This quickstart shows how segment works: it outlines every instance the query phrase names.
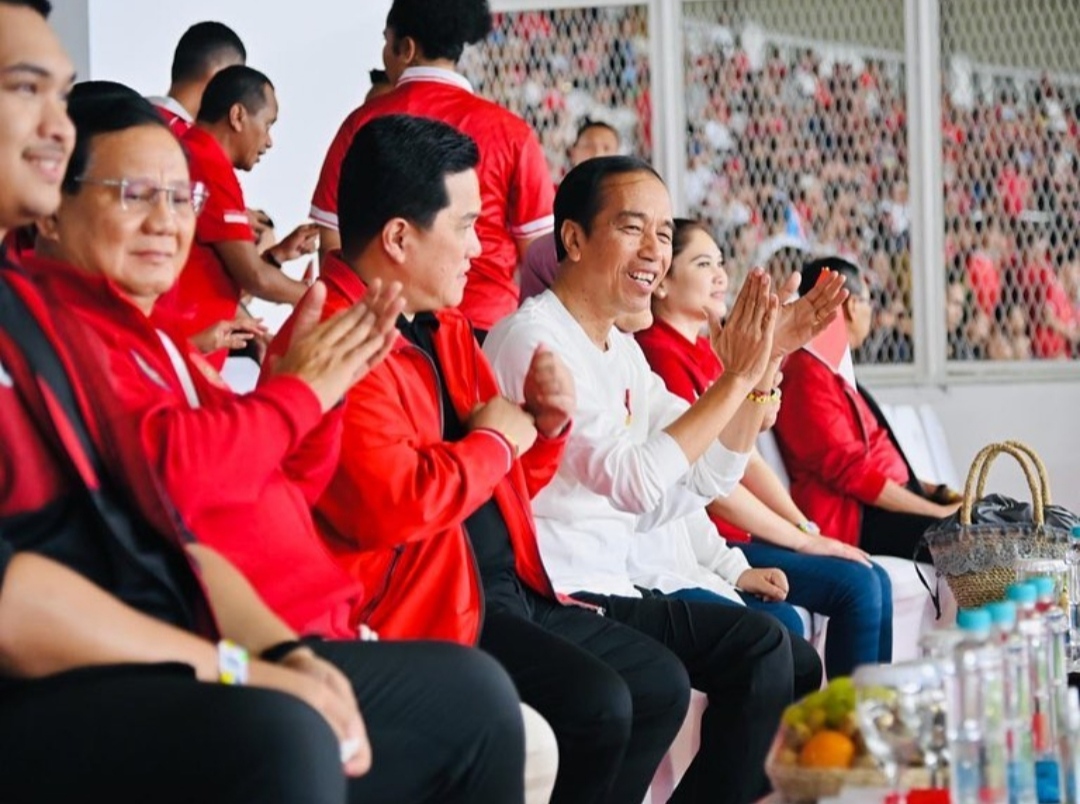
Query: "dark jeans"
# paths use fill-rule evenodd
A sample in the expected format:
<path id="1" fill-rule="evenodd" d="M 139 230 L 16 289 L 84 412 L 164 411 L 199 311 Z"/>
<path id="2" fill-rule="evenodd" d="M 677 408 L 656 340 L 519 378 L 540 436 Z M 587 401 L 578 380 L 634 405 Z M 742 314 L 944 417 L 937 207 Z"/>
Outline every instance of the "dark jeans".
<path id="1" fill-rule="evenodd" d="M 746 804 L 761 797 L 769 789 L 762 766 L 784 709 L 795 696 L 793 648 L 788 632 L 771 618 L 745 608 L 676 600 L 648 593 L 640 599 L 578 593 L 573 596 L 603 606 L 609 618 L 630 626 L 666 645 L 683 662 L 693 687 L 707 694 L 710 703 L 702 719 L 700 749 L 670 802 L 709 802 L 713 804 Z M 808 652 L 804 657 L 815 672 L 804 671 L 800 683 L 816 688 L 821 682 L 821 665 L 811 647 L 803 641 Z"/>
<path id="2" fill-rule="evenodd" d="M 737 593 L 746 607 L 768 615 L 778 620 L 794 637 L 806 638 L 803 620 L 791 604 L 784 601 L 767 601 L 759 597 L 736 590 Z M 706 588 L 686 588 L 667 594 L 668 597 L 679 600 L 707 602 L 712 602 L 739 607 L 739 603 Z"/>
<path id="3" fill-rule="evenodd" d="M 829 617 L 825 651 L 826 672 L 830 678 L 848 675 L 860 664 L 890 662 L 892 657 L 892 623 L 893 619 L 891 582 L 885 570 L 876 564 L 871 568 L 845 559 L 806 555 L 758 542 L 739 545 L 753 567 L 773 567 L 783 570 L 788 577 L 790 589 L 787 602 Z"/>
<path id="4" fill-rule="evenodd" d="M 351 676 L 374 749 L 373 771 L 361 779 L 347 781 L 342 772 L 337 739 L 320 714 L 294 696 L 270 690 L 197 682 L 190 667 L 180 664 L 134 665 L 85 668 L 34 681 L 10 683 L 0 691 L 0 755 L 6 758 L 0 778 L 0 801 L 45 803 L 99 800 L 116 803 L 340 804 L 355 802 L 521 801 L 524 752 L 520 709 L 510 681 L 491 659 L 476 651 L 442 644 L 329 643 L 318 649 Z"/>
<path id="5" fill-rule="evenodd" d="M 526 591 L 522 611 L 488 608 L 479 645 L 501 662 L 515 683 L 522 700 L 535 709 L 550 723 L 559 745 L 559 766 L 552 802 L 641 802 L 657 767 L 683 722 L 688 707 L 690 683 L 680 661 L 659 643 L 606 617 L 580 607 L 559 605 Z"/>

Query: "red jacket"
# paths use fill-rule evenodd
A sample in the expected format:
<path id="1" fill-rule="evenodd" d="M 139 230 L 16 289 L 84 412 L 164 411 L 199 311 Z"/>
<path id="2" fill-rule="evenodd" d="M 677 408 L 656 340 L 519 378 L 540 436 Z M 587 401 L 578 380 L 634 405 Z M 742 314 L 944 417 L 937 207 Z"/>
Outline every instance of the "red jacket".
<path id="1" fill-rule="evenodd" d="M 428 355 L 399 336 L 390 357 L 351 389 L 346 399 L 343 444 L 336 472 L 315 511 L 317 526 L 344 568 L 363 583 L 370 596 L 355 613 L 355 621 L 367 623 L 386 639 L 433 638 L 474 645 L 479 633 L 483 610 L 482 588 L 463 521 L 493 497 L 504 517 L 515 554 L 517 573 L 525 584 L 544 596 L 555 597 L 539 556 L 529 499 L 553 478 L 565 447 L 566 434 L 555 440 L 540 439 L 521 459 L 511 459 L 507 443 L 494 433 L 474 431 L 455 444 L 443 441 L 441 397 Z M 439 324 L 434 340 L 457 416 L 466 418 L 475 405 L 499 394 L 497 382 L 463 314 L 451 309 L 437 312 Z M 362 282 L 340 259 L 330 258 L 320 274 L 328 289 L 326 316 L 360 301 L 367 290 Z M 278 338 L 288 338 L 291 319 Z"/>
<path id="2" fill-rule="evenodd" d="M 11 322 L 0 321 L 0 557 L 5 565 L 13 551 L 28 550 L 60 562 L 135 608 L 146 605 L 145 595 L 126 600 L 123 578 L 132 576 L 132 563 L 163 582 L 187 609 L 146 610 L 148 614 L 216 640 L 218 631 L 201 579 L 185 548 L 191 537 L 173 518 L 174 509 L 156 482 L 129 419 L 116 415 L 110 386 L 104 379 L 105 357 L 86 336 L 83 327 L 51 299 L 47 300 L 25 274 L 13 268 L 0 248 L 0 268 L 5 282 L 31 313 L 60 362 L 101 467 L 97 468 L 49 385 L 34 373 L 25 356 L 3 327 Z M 161 552 L 130 552 L 127 544 L 100 525 L 86 497 L 101 493 L 105 480 L 98 468 L 112 481 L 111 496 L 134 521 L 144 521 L 161 540 Z M 180 557 L 167 569 L 159 557 L 170 554 Z"/>
<path id="3" fill-rule="evenodd" d="M 224 554 L 250 581 L 270 607 L 299 632 L 354 639 L 356 631 L 349 628 L 349 613 L 361 591 L 334 562 L 314 530 L 309 507 L 324 489 L 336 462 L 341 430 L 340 411 L 323 417 L 316 397 L 305 384 L 292 377 L 272 378 L 242 398 L 233 393 L 189 343 L 176 333 L 166 333 L 181 352 L 199 402 L 193 408 L 157 330 L 150 320 L 103 278 L 86 275 L 67 266 L 38 259 L 26 262 L 45 291 L 77 314 L 97 338 L 106 355 L 117 406 L 137 421 L 143 448 L 180 514 L 200 541 Z"/>
<path id="4" fill-rule="evenodd" d="M 789 357 L 783 368 L 784 403 L 780 409 L 774 432 L 791 481 L 791 494 L 800 509 L 821 528 L 822 532 L 850 544 L 858 544 L 860 538 L 862 505 L 874 503 L 889 479 L 905 486 L 908 480 L 908 471 L 903 458 L 859 392 L 821 361 L 804 350 L 799 350 Z"/>

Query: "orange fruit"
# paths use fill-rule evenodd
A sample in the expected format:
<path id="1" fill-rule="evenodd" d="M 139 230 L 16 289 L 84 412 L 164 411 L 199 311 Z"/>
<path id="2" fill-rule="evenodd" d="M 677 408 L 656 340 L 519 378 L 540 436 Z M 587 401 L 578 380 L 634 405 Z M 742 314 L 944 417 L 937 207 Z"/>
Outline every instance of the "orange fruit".
<path id="1" fill-rule="evenodd" d="M 850 767 L 854 757 L 856 748 L 851 738 L 840 732 L 832 730 L 822 730 L 812 736 L 803 747 L 799 755 L 799 764 L 804 767 L 824 769 L 829 768 L 846 768 Z"/>

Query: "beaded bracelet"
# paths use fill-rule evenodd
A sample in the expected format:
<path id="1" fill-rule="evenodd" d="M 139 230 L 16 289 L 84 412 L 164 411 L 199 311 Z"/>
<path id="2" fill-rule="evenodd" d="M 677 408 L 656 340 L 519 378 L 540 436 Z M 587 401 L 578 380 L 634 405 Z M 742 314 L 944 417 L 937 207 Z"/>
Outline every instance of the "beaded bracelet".
<path id="1" fill-rule="evenodd" d="M 779 388 L 775 388 L 767 392 L 764 391 L 752 390 L 747 396 L 748 401 L 759 404 L 778 403 L 782 397 Z"/>

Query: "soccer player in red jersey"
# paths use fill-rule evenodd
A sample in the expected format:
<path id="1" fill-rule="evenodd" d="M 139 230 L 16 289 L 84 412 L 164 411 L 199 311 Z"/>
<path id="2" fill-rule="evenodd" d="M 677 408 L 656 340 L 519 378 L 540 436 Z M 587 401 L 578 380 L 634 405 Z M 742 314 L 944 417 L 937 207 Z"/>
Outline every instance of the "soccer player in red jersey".
<path id="1" fill-rule="evenodd" d="M 536 136 L 527 123 L 504 108 L 475 95 L 469 82 L 454 69 L 465 45 L 482 40 L 492 28 L 487 0 L 449 0 L 435 4 L 422 0 L 395 0 L 387 17 L 383 60 L 394 90 L 361 106 L 346 118 L 328 151 L 312 202 L 311 217 L 319 224 L 322 255 L 340 247 L 338 228 L 338 188 L 342 162 L 357 130 L 371 119 L 390 114 L 408 114 L 437 119 L 470 136 L 478 144 L 481 160 L 478 170 L 483 210 L 476 226 L 483 251 L 472 262 L 461 310 L 481 334 L 518 307 L 517 267 L 534 239 L 552 230 L 553 187 L 547 163 Z"/>

